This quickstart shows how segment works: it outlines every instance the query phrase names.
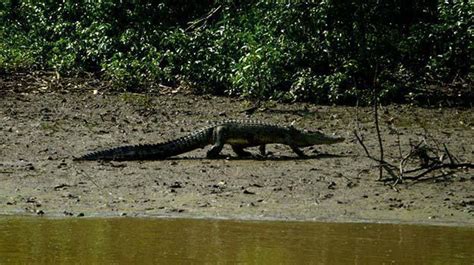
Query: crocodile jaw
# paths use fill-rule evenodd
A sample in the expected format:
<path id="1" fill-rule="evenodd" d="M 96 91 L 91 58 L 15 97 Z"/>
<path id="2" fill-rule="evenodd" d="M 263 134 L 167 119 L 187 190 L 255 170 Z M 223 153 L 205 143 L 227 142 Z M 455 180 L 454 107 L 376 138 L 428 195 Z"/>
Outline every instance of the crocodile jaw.
<path id="1" fill-rule="evenodd" d="M 314 145 L 333 144 L 343 142 L 346 138 L 334 135 L 332 135 L 332 136 L 321 133 L 322 132 L 302 132 L 300 136 L 295 139 L 298 146 L 303 147 Z"/>

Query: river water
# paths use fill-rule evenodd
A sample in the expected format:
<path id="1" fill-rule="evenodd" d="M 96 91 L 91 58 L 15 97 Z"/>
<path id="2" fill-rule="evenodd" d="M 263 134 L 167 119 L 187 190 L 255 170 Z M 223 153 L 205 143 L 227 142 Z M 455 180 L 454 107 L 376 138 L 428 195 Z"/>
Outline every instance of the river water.
<path id="1" fill-rule="evenodd" d="M 0 264 L 20 263 L 25 264 L 46 264 L 70 263 L 93 264 L 101 263 L 114 264 L 142 264 L 147 263 L 164 264 L 229 263 L 258 264 L 474 264 L 474 227 L 433 226 L 423 225 L 350 223 L 293 222 L 269 221 L 238 221 L 216 220 L 136 218 L 68 218 L 62 219 L 22 217 L 0 217 Z"/>

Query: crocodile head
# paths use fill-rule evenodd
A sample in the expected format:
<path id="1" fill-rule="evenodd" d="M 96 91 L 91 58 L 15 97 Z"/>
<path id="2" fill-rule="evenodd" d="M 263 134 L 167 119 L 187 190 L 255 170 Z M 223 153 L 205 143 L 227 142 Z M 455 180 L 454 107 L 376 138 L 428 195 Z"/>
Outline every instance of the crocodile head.
<path id="1" fill-rule="evenodd" d="M 297 145 L 301 147 L 305 147 L 313 145 L 332 144 L 342 142 L 346 139 L 343 137 L 338 136 L 334 135 L 330 136 L 323 133 L 319 131 L 312 131 L 304 130 L 302 131 L 298 131 L 298 133 L 293 134 L 293 140 Z"/>

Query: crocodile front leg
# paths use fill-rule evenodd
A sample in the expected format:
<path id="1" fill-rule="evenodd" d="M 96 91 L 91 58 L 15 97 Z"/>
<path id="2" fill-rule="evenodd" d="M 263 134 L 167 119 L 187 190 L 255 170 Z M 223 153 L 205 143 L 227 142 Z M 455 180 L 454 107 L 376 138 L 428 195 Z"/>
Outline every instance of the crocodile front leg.
<path id="1" fill-rule="evenodd" d="M 292 150 L 294 152 L 301 158 L 306 157 L 306 156 L 302 150 L 300 149 L 298 145 L 296 145 L 296 144 L 291 137 L 291 135 L 287 135 L 285 138 L 285 144 L 289 146 Z"/>

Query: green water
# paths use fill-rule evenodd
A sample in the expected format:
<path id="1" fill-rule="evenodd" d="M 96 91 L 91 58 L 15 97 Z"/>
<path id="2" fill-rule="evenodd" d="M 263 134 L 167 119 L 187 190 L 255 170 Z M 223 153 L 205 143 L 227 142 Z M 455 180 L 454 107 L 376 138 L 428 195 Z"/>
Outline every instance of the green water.
<path id="1" fill-rule="evenodd" d="M 128 218 L 55 219 L 10 217 L 0 217 L 0 264 L 20 263 L 25 264 L 69 264 L 73 263 L 90 264 L 104 263 L 111 264 L 142 264 L 146 263 L 163 264 L 230 263 L 257 264 L 474 264 L 474 227 L 449 227 L 410 225 L 296 222 L 260 222 L 166 219 Z"/>

